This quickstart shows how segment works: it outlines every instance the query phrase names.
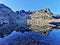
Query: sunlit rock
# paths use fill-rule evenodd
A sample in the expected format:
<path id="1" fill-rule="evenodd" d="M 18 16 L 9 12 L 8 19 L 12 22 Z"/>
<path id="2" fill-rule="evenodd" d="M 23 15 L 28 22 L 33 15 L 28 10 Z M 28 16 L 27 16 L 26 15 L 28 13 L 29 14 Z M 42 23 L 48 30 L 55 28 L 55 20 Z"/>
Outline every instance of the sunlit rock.
<path id="1" fill-rule="evenodd" d="M 29 27 L 32 31 L 40 33 L 44 35 L 48 35 L 54 26 L 58 26 L 56 25 L 58 24 L 60 26 L 59 24 L 60 24 L 60 23 L 56 23 L 56 24 L 50 24 L 53 22 L 60 22 L 60 19 L 56 19 L 52 17 L 53 13 L 52 14 L 49 8 L 44 8 L 46 9 L 43 9 L 39 11 L 37 11 L 33 14 L 29 15 L 31 19 L 27 19 L 27 24 L 31 26 Z"/>

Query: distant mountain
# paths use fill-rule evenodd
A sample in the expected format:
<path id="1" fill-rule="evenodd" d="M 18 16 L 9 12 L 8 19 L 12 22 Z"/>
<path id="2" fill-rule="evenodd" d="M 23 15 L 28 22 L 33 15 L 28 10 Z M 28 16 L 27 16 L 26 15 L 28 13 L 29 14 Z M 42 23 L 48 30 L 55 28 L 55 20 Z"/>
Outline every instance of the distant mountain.
<path id="1" fill-rule="evenodd" d="M 29 15 L 33 13 L 35 13 L 30 11 L 30 10 L 27 11 L 23 10 L 19 10 L 21 11 L 16 11 L 16 13 L 21 15 L 25 14 Z"/>

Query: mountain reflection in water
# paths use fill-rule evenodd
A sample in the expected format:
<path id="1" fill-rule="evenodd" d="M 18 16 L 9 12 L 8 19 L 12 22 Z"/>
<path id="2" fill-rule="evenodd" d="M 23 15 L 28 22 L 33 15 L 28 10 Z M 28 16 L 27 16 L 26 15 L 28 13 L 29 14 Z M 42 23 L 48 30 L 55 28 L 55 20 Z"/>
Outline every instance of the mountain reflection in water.
<path id="1" fill-rule="evenodd" d="M 50 34 L 48 36 L 43 36 L 41 34 L 35 33 L 34 32 L 29 32 L 29 33 L 28 32 L 25 32 L 25 33 L 20 33 L 20 32 L 13 31 L 11 34 L 1 39 L 0 39 L 0 45 L 15 45 L 16 44 L 16 45 L 25 45 L 25 44 L 29 44 L 30 45 L 30 44 L 33 45 L 33 44 L 36 44 L 36 45 L 60 45 L 60 30 L 54 30 L 50 32 Z M 29 43 L 31 43 L 29 44 Z"/>

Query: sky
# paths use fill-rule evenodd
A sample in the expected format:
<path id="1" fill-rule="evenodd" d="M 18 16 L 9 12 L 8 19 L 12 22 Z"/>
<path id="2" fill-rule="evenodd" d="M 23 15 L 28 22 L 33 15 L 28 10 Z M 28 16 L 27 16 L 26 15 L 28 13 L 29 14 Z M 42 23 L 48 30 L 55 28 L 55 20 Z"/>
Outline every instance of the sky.
<path id="1" fill-rule="evenodd" d="M 60 0 L 0 0 L 0 5 L 1 3 L 9 7 L 14 11 L 21 10 L 21 9 L 34 11 L 37 10 L 39 10 L 45 8 L 50 8 L 53 13 L 60 14 Z"/>

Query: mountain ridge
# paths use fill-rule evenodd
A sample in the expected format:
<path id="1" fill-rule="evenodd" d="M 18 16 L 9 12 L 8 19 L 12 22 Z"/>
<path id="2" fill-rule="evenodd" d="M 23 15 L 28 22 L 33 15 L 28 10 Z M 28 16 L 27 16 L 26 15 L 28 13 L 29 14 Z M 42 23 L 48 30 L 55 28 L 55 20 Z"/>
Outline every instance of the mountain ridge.
<path id="1" fill-rule="evenodd" d="M 54 15 L 50 10 L 49 8 L 46 8 L 39 11 L 33 11 L 32 13 L 30 10 L 29 11 L 24 11 L 24 10 L 16 11 L 16 12 L 13 11 L 8 7 L 3 4 L 0 4 L 0 6 L 1 8 L 0 8 L 0 37 L 3 37 L 8 35 L 14 31 L 18 31 L 23 33 L 24 32 L 27 31 L 27 32 L 33 31 L 36 32 L 37 31 L 38 32 L 38 30 L 34 30 L 29 27 L 33 26 L 35 29 L 36 27 L 40 27 L 41 29 L 43 29 L 44 26 L 44 29 L 46 28 L 49 29 L 51 27 L 52 24 L 49 24 L 49 21 L 48 20 L 51 20 L 51 19 L 56 19 L 57 20 L 57 19 L 52 17 L 52 15 Z M 41 30 L 39 29 L 40 31 L 42 31 L 42 33 L 44 33 L 44 31 L 46 32 L 45 30 Z M 32 20 L 32 22 L 29 22 L 28 20 Z M 49 28 L 47 26 L 45 27 L 45 25 L 49 25 Z M 43 27 L 40 26 L 40 24 L 43 25 Z M 47 31 L 47 33 L 49 33 L 49 31 Z M 35 25 L 36 24 L 36 27 L 34 27 Z M 29 23 L 31 23 L 31 25 Z M 58 18 L 58 19 L 60 19 Z M 37 19 L 39 19 L 37 20 Z M 47 19 L 45 20 L 45 19 Z M 46 22 L 44 23 L 44 22 Z M 3 7 L 3 8 L 2 8 Z M 46 20 L 47 20 L 47 21 Z M 28 22 L 27 21 L 28 21 Z M 50 21 L 51 22 L 51 21 Z M 40 22 L 41 22 L 41 23 Z M 36 24 L 37 23 L 37 24 Z M 59 24 L 59 23 L 58 23 Z M 34 24 L 34 25 L 33 25 Z M 44 24 L 44 25 L 43 24 Z"/>

